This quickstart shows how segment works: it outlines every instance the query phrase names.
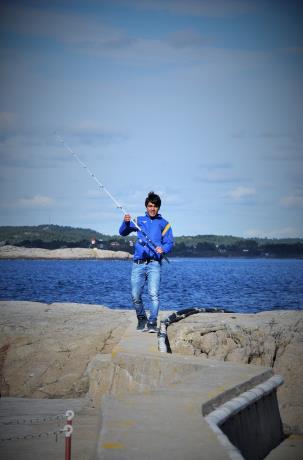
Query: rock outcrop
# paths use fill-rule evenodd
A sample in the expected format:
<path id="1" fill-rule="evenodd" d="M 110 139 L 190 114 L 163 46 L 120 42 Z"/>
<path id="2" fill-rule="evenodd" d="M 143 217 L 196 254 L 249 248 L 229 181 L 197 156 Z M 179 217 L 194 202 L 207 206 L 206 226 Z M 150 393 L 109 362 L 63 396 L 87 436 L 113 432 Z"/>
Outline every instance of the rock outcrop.
<path id="1" fill-rule="evenodd" d="M 50 305 L 32 302 L 2 301 L 0 305 L 0 363 L 1 395 L 6 396 L 14 396 L 38 398 L 75 398 L 85 396 L 95 404 L 111 387 L 115 370 L 112 358 L 112 352 L 119 342 L 134 313 L 130 310 L 114 310 L 98 305 L 68 304 L 55 303 Z M 201 313 L 187 318 L 168 327 L 168 334 L 172 353 L 198 356 L 203 359 L 230 361 L 273 368 L 275 372 L 283 377 L 285 382 L 278 391 L 280 409 L 284 424 L 293 432 L 303 433 L 303 394 L 301 390 L 303 378 L 303 311 L 276 311 L 256 314 Z M 166 316 L 162 311 L 162 318 Z"/>
<path id="2" fill-rule="evenodd" d="M 103 250 L 95 248 L 65 248 L 52 250 L 39 248 L 29 248 L 7 245 L 0 247 L 0 259 L 132 259 L 132 255 L 130 253 L 123 251 L 119 251 Z"/>
<path id="3" fill-rule="evenodd" d="M 206 359 L 211 359 L 236 362 L 269 367 L 273 368 L 275 372 L 284 378 L 284 383 L 279 390 L 280 411 L 285 424 L 290 426 L 291 431 L 303 432 L 303 394 L 302 390 L 303 374 L 303 311 L 270 311 L 256 314 L 250 314 L 202 313 L 191 316 L 177 323 L 171 325 L 168 329 L 168 335 L 172 353 L 178 353 L 199 356 Z"/>
<path id="4" fill-rule="evenodd" d="M 83 396 L 88 392 L 90 384 L 90 371 L 94 360 L 106 357 L 119 341 L 128 322 L 129 315 L 133 312 L 119 310 L 119 312 L 100 306 L 76 304 L 62 304 L 56 303 L 49 305 L 32 302 L 0 302 L 0 353 L 1 395 L 6 396 L 16 396 L 40 398 L 71 398 Z"/>

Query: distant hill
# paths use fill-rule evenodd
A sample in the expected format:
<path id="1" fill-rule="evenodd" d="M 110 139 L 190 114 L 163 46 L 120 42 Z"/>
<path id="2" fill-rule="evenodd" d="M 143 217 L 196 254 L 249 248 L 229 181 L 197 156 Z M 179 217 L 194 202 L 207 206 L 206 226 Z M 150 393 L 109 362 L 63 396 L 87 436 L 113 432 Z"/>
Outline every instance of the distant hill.
<path id="1" fill-rule="evenodd" d="M 11 244 L 19 244 L 24 240 L 32 242 L 36 240 L 40 240 L 46 242 L 59 241 L 70 242 L 70 243 L 82 241 L 83 240 L 90 241 L 92 237 L 99 239 L 109 239 L 110 237 L 91 229 L 83 228 L 77 228 L 68 226 L 50 225 L 40 225 L 36 226 L 0 226 L 0 241 L 7 241 Z"/>
<path id="2" fill-rule="evenodd" d="M 170 256 L 207 257 L 292 257 L 303 258 L 303 238 L 274 239 L 266 238 L 245 238 L 228 235 L 196 235 L 194 236 L 183 236 L 175 237 L 175 246 Z M 129 237 L 123 237 L 116 235 L 107 235 L 88 228 L 76 228 L 68 226 L 50 225 L 40 225 L 36 226 L 0 226 L 0 245 L 8 244 L 17 246 L 34 247 L 52 249 L 67 247 L 91 247 L 93 239 L 95 247 L 114 250 L 125 250 L 132 253 L 133 243 L 136 238 L 134 234 Z"/>
<path id="3" fill-rule="evenodd" d="M 32 247 L 51 249 L 56 249 L 68 247 L 75 247 L 86 248 L 91 246 L 93 240 L 97 241 L 95 246 L 102 247 L 105 245 L 106 250 L 112 241 L 113 242 L 119 239 L 123 242 L 121 237 L 114 237 L 100 233 L 95 230 L 87 228 L 79 228 L 67 226 L 51 225 L 40 225 L 36 226 L 0 226 L 0 244 L 8 244 L 17 246 Z"/>

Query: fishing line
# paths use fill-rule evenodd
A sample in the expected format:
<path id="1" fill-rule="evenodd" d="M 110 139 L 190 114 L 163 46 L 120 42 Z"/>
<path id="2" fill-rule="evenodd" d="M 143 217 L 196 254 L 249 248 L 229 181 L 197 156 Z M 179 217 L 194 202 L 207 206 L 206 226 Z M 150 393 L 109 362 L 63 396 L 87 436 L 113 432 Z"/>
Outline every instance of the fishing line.
<path id="1" fill-rule="evenodd" d="M 60 143 L 64 146 L 66 150 L 70 152 L 83 169 L 90 175 L 97 184 L 100 190 L 106 193 L 106 194 L 111 200 L 115 204 L 116 208 L 120 209 L 124 215 L 129 214 L 123 207 L 107 189 L 97 177 L 89 168 L 80 158 L 78 154 L 72 150 L 68 144 L 64 140 L 64 139 L 55 132 L 54 134 L 57 138 Z M 150 245 L 151 245 L 154 250 L 157 246 L 148 236 L 137 223 L 136 219 L 131 218 L 130 220 L 135 226 L 142 234 Z M 163 252 L 162 257 L 168 262 L 170 261 Z"/>

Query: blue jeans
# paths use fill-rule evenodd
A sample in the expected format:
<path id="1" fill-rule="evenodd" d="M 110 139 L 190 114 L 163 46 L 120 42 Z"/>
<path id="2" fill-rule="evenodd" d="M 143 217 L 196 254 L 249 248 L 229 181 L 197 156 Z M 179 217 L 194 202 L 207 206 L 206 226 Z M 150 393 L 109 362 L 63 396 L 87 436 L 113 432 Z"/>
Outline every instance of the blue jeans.
<path id="1" fill-rule="evenodd" d="M 131 277 L 132 299 L 134 307 L 138 316 L 146 316 L 146 312 L 142 300 L 142 295 L 145 283 L 147 280 L 148 293 L 151 300 L 151 304 L 149 322 L 156 323 L 159 309 L 159 294 L 161 275 L 161 263 L 157 261 L 150 261 L 149 263 L 137 264 L 133 262 Z"/>

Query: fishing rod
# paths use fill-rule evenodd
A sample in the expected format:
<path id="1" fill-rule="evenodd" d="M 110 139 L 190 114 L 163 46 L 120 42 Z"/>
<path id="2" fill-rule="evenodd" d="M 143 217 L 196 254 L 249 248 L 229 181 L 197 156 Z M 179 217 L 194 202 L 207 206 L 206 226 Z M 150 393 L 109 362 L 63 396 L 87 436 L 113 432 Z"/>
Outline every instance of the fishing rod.
<path id="1" fill-rule="evenodd" d="M 129 214 L 115 198 L 107 189 L 101 182 L 97 177 L 80 158 L 78 154 L 72 150 L 68 144 L 64 140 L 64 139 L 55 132 L 54 134 L 57 138 L 60 143 L 64 146 L 66 150 L 70 152 L 77 161 L 87 172 L 93 179 L 97 184 L 100 189 L 108 196 L 118 209 L 122 211 L 124 215 Z M 156 249 L 157 246 L 142 229 L 137 223 L 136 219 L 131 218 L 130 220 L 135 226 L 142 234 L 146 240 L 148 244 L 152 246 L 152 249 Z M 169 261 L 166 255 L 162 252 L 162 256 L 168 263 Z"/>

